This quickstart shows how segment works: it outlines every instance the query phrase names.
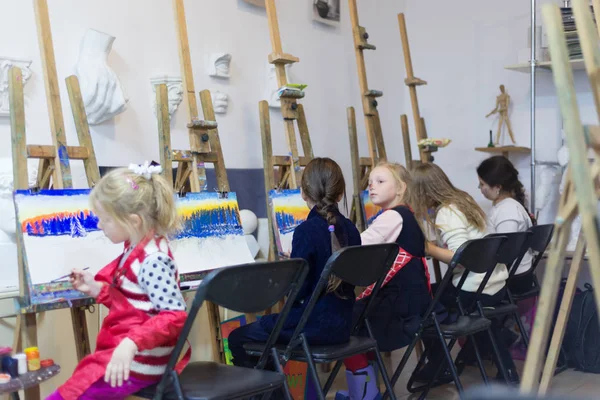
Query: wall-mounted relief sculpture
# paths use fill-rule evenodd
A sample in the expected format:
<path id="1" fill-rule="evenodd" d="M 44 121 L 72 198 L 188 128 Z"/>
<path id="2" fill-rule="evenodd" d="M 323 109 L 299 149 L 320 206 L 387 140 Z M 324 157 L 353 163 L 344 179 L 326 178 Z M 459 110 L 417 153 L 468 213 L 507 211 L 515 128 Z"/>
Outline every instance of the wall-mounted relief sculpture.
<path id="1" fill-rule="evenodd" d="M 155 116 L 156 114 L 156 85 L 162 84 L 166 84 L 168 93 L 169 115 L 172 117 L 174 113 L 177 109 L 183 98 L 183 85 L 181 77 L 177 77 L 165 75 L 161 75 L 159 76 L 151 77 L 152 95 L 151 102 Z"/>
<path id="2" fill-rule="evenodd" d="M 220 91 L 215 89 L 211 89 L 210 92 L 214 110 L 215 114 L 226 114 L 228 107 L 228 95 Z"/>
<path id="3" fill-rule="evenodd" d="M 23 84 L 24 84 L 28 81 L 32 74 L 30 67 L 32 61 L 0 56 L 0 117 L 10 115 L 9 100 L 9 90 L 8 82 L 9 76 L 8 74 L 11 67 L 15 66 L 20 68 L 22 72 Z"/>
<path id="4" fill-rule="evenodd" d="M 214 77 L 226 79 L 230 78 L 230 65 L 232 57 L 231 54 L 225 53 L 213 53 L 206 55 L 206 69 L 208 72 L 209 76 Z"/>
<path id="5" fill-rule="evenodd" d="M 115 38 L 105 33 L 89 29 L 84 36 L 80 45 L 78 61 L 75 67 L 75 72 L 78 78 L 89 124 L 96 125 L 108 120 L 125 111 L 128 99 L 116 74 L 108 65 L 107 60 Z"/>
<path id="6" fill-rule="evenodd" d="M 266 90 L 266 98 L 269 104 L 269 108 L 281 108 L 281 104 L 278 92 L 280 88 L 278 85 L 275 67 L 273 64 L 267 63 L 267 67 Z M 296 83 L 297 81 L 295 76 L 291 68 L 293 64 L 286 64 L 286 72 L 288 83 Z"/>

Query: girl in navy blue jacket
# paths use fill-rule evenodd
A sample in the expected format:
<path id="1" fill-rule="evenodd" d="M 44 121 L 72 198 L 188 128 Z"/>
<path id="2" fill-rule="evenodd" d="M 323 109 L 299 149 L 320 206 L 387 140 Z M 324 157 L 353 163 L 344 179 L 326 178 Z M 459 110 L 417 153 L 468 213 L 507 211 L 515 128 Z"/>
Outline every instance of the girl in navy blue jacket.
<path id="1" fill-rule="evenodd" d="M 311 210 L 306 220 L 295 229 L 292 241 L 291 258 L 302 258 L 308 261 L 310 269 L 305 282 L 280 334 L 279 342 L 288 343 L 318 282 L 325 265 L 332 253 L 342 247 L 360 245 L 361 237 L 353 223 L 339 212 L 337 203 L 341 201 L 345 191 L 345 181 L 340 167 L 336 162 L 328 158 L 315 158 L 308 164 L 303 172 L 301 183 L 302 196 Z M 315 345 L 327 345 L 347 342 L 350 336 L 355 298 L 354 286 L 343 282 L 339 278 L 332 276 L 325 295 L 318 300 L 305 327 L 304 332 L 309 343 Z M 275 326 L 278 314 L 271 314 L 263 317 L 258 321 L 238 328 L 229 335 L 228 342 L 233 358 L 233 363 L 238 366 L 255 367 L 257 359 L 247 355 L 243 347 L 245 342 L 265 342 Z"/>

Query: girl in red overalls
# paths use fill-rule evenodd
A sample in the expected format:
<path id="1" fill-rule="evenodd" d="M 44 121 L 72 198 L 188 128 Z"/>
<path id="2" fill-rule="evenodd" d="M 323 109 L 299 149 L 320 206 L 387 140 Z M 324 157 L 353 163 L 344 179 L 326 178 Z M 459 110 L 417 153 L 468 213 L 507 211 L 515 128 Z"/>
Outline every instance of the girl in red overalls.
<path id="1" fill-rule="evenodd" d="M 370 311 L 369 320 L 380 351 L 388 352 L 407 346 L 412 340 L 418 328 L 422 316 L 426 311 L 432 299 L 430 289 L 429 274 L 425 258 L 425 237 L 411 209 L 405 204 L 407 187 L 410 183 L 410 174 L 402 165 L 391 163 L 380 163 L 369 175 L 369 195 L 372 203 L 384 210 L 361 235 L 363 245 L 386 243 L 397 243 L 400 247 L 400 251 L 393 266 L 387 275 Z M 349 391 L 337 392 L 335 400 L 373 400 L 381 398 L 373 367 L 369 365 L 367 354 L 362 354 L 344 360 Z M 355 318 L 360 315 L 371 294 L 373 287 L 368 287 L 357 299 L 354 309 Z"/>
<path id="2" fill-rule="evenodd" d="M 97 303 L 105 305 L 109 310 L 98 335 L 95 352 L 81 360 L 70 379 L 46 399 L 52 400 L 99 399 L 122 399 L 158 381 L 165 370 L 169 358 L 186 319 L 186 306 L 180 290 L 178 273 L 166 236 L 179 226 L 172 188 L 160 174 L 161 166 L 146 164 L 111 171 L 99 181 L 92 191 L 90 197 L 92 209 L 99 219 L 98 226 L 113 243 L 124 243 L 124 252 L 95 276 L 88 272 L 78 269 L 73 270 L 70 281 L 75 289 L 95 298 Z M 189 359 L 189 352 L 177 366 L 177 372 L 181 371 Z"/>

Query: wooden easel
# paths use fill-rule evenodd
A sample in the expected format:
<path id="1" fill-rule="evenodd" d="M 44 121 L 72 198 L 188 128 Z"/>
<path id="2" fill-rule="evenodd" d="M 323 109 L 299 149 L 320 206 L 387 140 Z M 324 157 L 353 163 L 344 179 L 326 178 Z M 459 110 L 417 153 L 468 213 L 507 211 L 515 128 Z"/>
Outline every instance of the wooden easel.
<path id="1" fill-rule="evenodd" d="M 416 86 L 427 85 L 427 82 L 414 76 L 414 75 L 405 19 L 404 13 L 399 13 L 398 17 L 400 33 L 404 55 L 406 74 L 405 85 L 408 86 L 410 95 L 417 141 L 428 138 L 424 119 L 420 115 Z M 412 158 L 405 160 L 408 168 L 414 162 L 410 153 L 410 140 L 408 136 L 408 124 L 403 121 L 402 124 L 405 153 L 405 157 L 409 156 Z M 436 146 L 428 146 L 426 147 L 419 147 L 420 157 L 420 162 L 433 162 L 433 156 L 430 154 L 438 150 Z"/>
<path id="2" fill-rule="evenodd" d="M 366 222 L 362 213 L 360 195 L 367 187 L 369 174 L 378 162 L 387 160 L 379 115 L 377 108 L 378 103 L 376 99 L 382 96 L 383 92 L 369 89 L 365 63 L 364 50 L 375 50 L 376 46 L 368 43 L 369 36 L 365 28 L 359 25 L 358 9 L 356 0 L 349 0 L 349 7 L 359 82 L 369 153 L 369 157 L 361 158 L 359 154 L 355 112 L 353 106 L 347 109 L 348 124 L 353 172 L 353 178 L 354 190 L 351 207 L 350 218 L 357 226 L 360 231 L 366 230 Z"/>
<path id="3" fill-rule="evenodd" d="M 161 164 L 166 178 L 173 184 L 175 191 L 181 194 L 207 190 L 204 163 L 212 163 L 215 169 L 218 191 L 222 193 L 230 191 L 227 175 L 210 92 L 206 90 L 200 92 L 200 98 L 203 111 L 204 120 L 199 120 L 199 115 L 193 77 L 188 38 L 186 18 L 183 0 L 173 0 L 176 27 L 178 36 L 178 46 L 184 91 L 187 104 L 188 117 L 190 121 L 187 125 L 189 134 L 190 150 L 171 150 L 170 121 L 168 106 L 168 98 L 166 85 L 158 85 L 156 90 L 157 112 Z M 222 337 L 220 330 L 221 319 L 218 306 L 207 301 L 207 308 L 210 332 L 213 339 L 212 351 L 213 355 L 213 361 L 225 362 Z M 178 162 L 175 182 L 172 181 L 172 162 Z"/>
<path id="4" fill-rule="evenodd" d="M 15 190 L 29 190 L 27 159 L 39 159 L 39 165 L 36 189 L 50 189 L 50 176 L 52 176 L 52 185 L 54 189 L 72 188 L 70 169 L 70 159 L 83 160 L 88 184 L 91 188 L 101 178 L 96 160 L 77 77 L 71 76 L 66 80 L 79 140 L 81 146 L 67 146 L 64 130 L 58 130 L 53 137 L 54 145 L 27 145 L 26 140 L 23 87 L 21 70 L 15 67 L 9 71 L 9 86 L 14 186 Z M 68 302 L 64 301 L 42 304 L 31 304 L 30 297 L 29 273 L 25 261 L 25 251 L 22 234 L 17 220 L 17 244 L 19 268 L 20 296 L 17 302 L 18 313 L 13 348 L 17 351 L 22 350 L 22 330 L 25 335 L 25 346 L 37 346 L 37 328 L 36 313 L 70 307 L 78 361 L 90 353 L 90 347 L 85 314 L 86 309 L 93 303 L 93 298 Z M 50 88 L 56 96 L 49 104 L 51 113 L 55 113 L 53 121 L 62 124 L 62 116 L 58 91 L 57 81 L 53 80 Z M 26 399 L 40 399 L 39 386 L 25 391 Z M 57 161 L 61 163 L 61 168 L 56 168 Z"/>
<path id="5" fill-rule="evenodd" d="M 417 140 L 427 139 L 427 135 L 424 118 L 420 116 L 416 87 L 422 85 L 426 85 L 427 82 L 414 76 L 406 25 L 404 14 L 400 13 L 398 17 L 400 33 L 403 49 L 407 77 L 404 82 L 409 89 Z M 406 115 L 401 115 L 401 123 L 406 164 L 409 169 L 417 162 L 426 163 L 433 162 L 434 158 L 431 154 L 439 149 L 435 146 L 419 146 L 420 161 L 416 161 L 412 159 L 411 143 L 409 132 L 408 120 Z M 440 282 L 442 278 L 439 260 L 433 259 L 434 271 L 436 282 Z"/>
<path id="6" fill-rule="evenodd" d="M 289 151 L 289 155 L 283 156 L 273 156 L 269 107 L 268 102 L 264 100 L 259 103 L 259 114 L 261 129 L 264 174 L 269 230 L 269 244 L 268 261 L 277 259 L 277 251 L 273 228 L 272 212 L 269 202 L 269 192 L 274 189 L 297 189 L 302 175 L 302 169 L 314 157 L 303 105 L 297 103 L 297 100 L 304 97 L 304 92 L 284 91 L 280 96 L 282 114 Z M 285 65 L 299 62 L 298 58 L 283 52 L 282 47 L 275 4 L 275 0 L 266 0 L 265 3 L 273 52 L 268 57 L 269 63 L 274 64 L 277 78 L 277 83 L 280 88 L 288 84 Z M 294 121 L 296 121 L 304 155 L 303 157 L 299 156 Z"/>
<path id="7" fill-rule="evenodd" d="M 525 364 L 521 387 L 522 393 L 536 393 L 538 388 L 538 381 L 544 357 L 561 277 L 573 219 L 579 214 L 582 221 L 582 228 L 573 259 L 545 365 L 539 394 L 548 392 L 557 361 L 576 287 L 576 282 L 587 247 L 591 276 L 595 287 L 600 288 L 600 242 L 597 206 L 600 193 L 598 185 L 600 166 L 600 128 L 594 127 L 585 129 L 582 125 L 574 87 L 574 83 L 560 10 L 555 4 L 543 5 L 542 13 L 547 27 L 553 74 L 563 120 L 570 159 L 568 167 L 568 180 L 560 202 L 558 214 L 555 223 L 555 231 L 541 289 L 534 326 Z M 599 117 L 600 115 L 600 83 L 598 73 L 600 69 L 600 51 L 597 46 L 599 40 L 587 0 L 576 0 L 572 3 L 585 63 Z M 588 146 L 594 149 L 594 162 L 590 165 L 587 156 Z M 600 294 L 595 290 L 596 305 L 600 310 Z M 594 11 L 599 13 L 600 1 L 594 0 Z"/>
<path id="8" fill-rule="evenodd" d="M 71 76 L 66 79 L 67 87 L 80 146 L 68 146 L 66 139 L 48 10 L 46 0 L 34 0 L 34 6 L 42 63 L 53 145 L 27 145 L 26 138 L 22 72 L 17 68 L 12 68 L 9 72 L 9 91 L 11 126 L 14 190 L 29 190 L 28 179 L 27 159 L 39 159 L 38 174 L 36 184 L 37 189 L 50 189 L 50 177 L 52 177 L 52 187 L 56 189 L 72 188 L 70 159 L 83 161 L 88 184 L 91 188 L 100 178 L 99 172 L 77 77 Z M 90 346 L 85 311 L 93 303 L 93 299 L 32 305 L 30 299 L 29 273 L 25 261 L 25 252 L 20 226 L 17 226 L 17 243 L 20 289 L 20 297 L 16 300 L 17 318 L 13 346 L 14 351 L 22 350 L 24 341 L 26 346 L 37 346 L 37 313 L 69 307 L 71 312 L 76 352 L 78 361 L 90 353 Z M 39 399 L 41 394 L 38 386 L 25 391 L 26 399 Z"/>

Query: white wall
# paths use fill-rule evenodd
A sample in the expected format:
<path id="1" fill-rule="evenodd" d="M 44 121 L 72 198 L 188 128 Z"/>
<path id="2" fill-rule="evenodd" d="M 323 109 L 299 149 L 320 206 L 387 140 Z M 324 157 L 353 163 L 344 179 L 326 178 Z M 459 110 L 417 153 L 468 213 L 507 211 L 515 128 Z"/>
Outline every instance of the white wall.
<path id="1" fill-rule="evenodd" d="M 499 84 L 504 84 L 512 99 L 512 111 L 510 117 L 518 145 L 530 147 L 529 123 L 530 119 L 529 103 L 530 97 L 529 74 L 504 69 L 506 65 L 516 64 L 519 51 L 528 47 L 528 34 L 530 23 L 530 1 L 508 0 L 493 3 L 475 0 L 468 0 L 458 3 L 429 0 L 408 0 L 406 4 L 406 15 L 415 75 L 427 81 L 429 85 L 418 88 L 421 115 L 426 118 L 429 137 L 448 137 L 453 141 L 448 148 L 440 150 L 435 156 L 437 163 L 445 170 L 456 185 L 472 194 L 485 209 L 490 206 L 477 189 L 476 166 L 488 156 L 472 149 L 487 146 L 489 129 L 496 133 L 497 120 L 484 117 L 494 106 Z M 544 161 L 556 161 L 556 152 L 561 143 L 560 133 L 561 123 L 557 99 L 551 73 L 540 70 L 537 75 L 536 159 Z M 598 123 L 585 72 L 576 72 L 576 85 L 584 123 Z M 520 177 L 528 192 L 530 187 L 530 156 L 517 154 L 510 157 L 520 171 Z M 404 90 L 404 111 L 410 115 L 409 94 Z M 538 4 L 538 25 L 543 25 L 540 5 L 553 1 L 541 0 Z M 561 6 L 561 1 L 554 1 Z"/>
<path id="2" fill-rule="evenodd" d="M 64 79 L 72 73 L 81 39 L 89 27 L 106 32 L 116 37 L 108 62 L 120 78 L 130 99 L 128 109 L 113 120 L 91 128 L 99 165 L 125 165 L 131 162 L 159 158 L 156 122 L 151 106 L 152 92 L 149 79 L 154 75 L 166 74 L 180 76 L 180 70 L 173 13 L 170 0 L 95 0 L 83 2 L 74 0 L 48 0 L 58 74 L 67 138 L 70 144 L 76 144 L 76 134 L 72 120 Z M 256 168 L 262 166 L 262 160 L 257 102 L 265 98 L 266 64 L 271 48 L 265 11 L 247 4 L 241 0 L 187 0 L 185 4 L 196 91 L 213 87 L 230 95 L 229 114 L 217 116 L 226 165 L 230 168 Z M 342 26 L 336 29 L 312 22 L 312 1 L 277 0 L 278 12 L 284 51 L 299 57 L 301 61 L 292 69 L 300 82 L 308 84 L 304 103 L 315 155 L 332 157 L 340 163 L 350 185 L 351 175 L 346 118 L 346 106 L 356 106 L 361 149 L 366 156 L 367 150 L 347 3 L 342 1 Z M 385 95 L 379 102 L 384 134 L 390 159 L 402 160 L 402 152 L 399 116 L 403 109 L 404 71 L 396 14 L 404 9 L 404 1 L 391 0 L 379 1 L 376 8 L 368 0 L 359 0 L 360 20 L 379 50 L 366 54 L 370 88 L 384 91 Z M 28 143 L 50 144 L 51 140 L 39 49 L 32 1 L 0 0 L 0 54 L 32 60 L 33 76 L 25 87 Z M 59 327 L 70 326 L 67 310 L 47 314 L 40 322 L 40 347 L 44 357 L 52 357 L 64 367 L 61 375 L 44 385 L 43 392 L 47 392 L 68 378 L 75 365 L 74 355 L 70 350 L 70 339 L 60 341 Z M 230 82 L 207 77 L 204 70 L 204 53 L 226 51 L 233 55 Z M 172 122 L 173 148 L 188 147 L 185 105 L 181 104 Z M 276 154 L 288 154 L 280 114 L 275 111 L 272 115 L 273 146 Z M 0 118 L 0 157 L 10 157 L 10 123 L 8 118 Z M 12 320 L 0 325 L 0 343 L 11 343 Z M 75 185 L 84 185 L 79 166 L 74 164 Z M 204 346 L 197 351 L 201 358 L 208 354 Z"/>

